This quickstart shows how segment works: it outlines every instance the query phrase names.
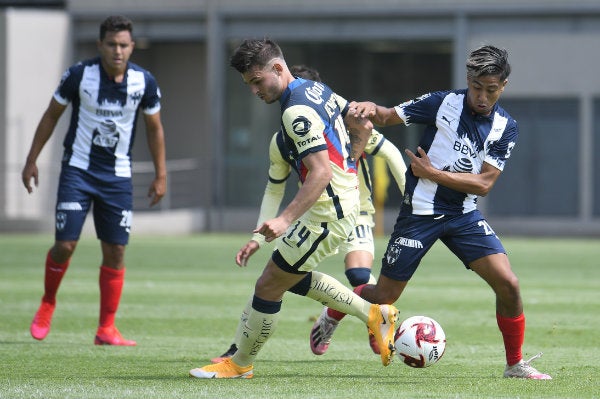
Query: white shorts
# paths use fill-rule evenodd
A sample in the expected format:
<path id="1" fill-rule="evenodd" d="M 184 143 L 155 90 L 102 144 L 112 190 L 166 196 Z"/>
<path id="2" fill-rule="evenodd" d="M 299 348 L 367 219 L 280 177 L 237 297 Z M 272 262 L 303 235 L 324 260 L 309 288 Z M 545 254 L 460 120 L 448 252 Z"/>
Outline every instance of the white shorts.
<path id="1" fill-rule="evenodd" d="M 276 239 L 276 247 L 271 258 L 283 271 L 302 274 L 314 270 L 322 260 L 329 256 L 336 254 L 340 245 L 344 243 L 352 232 L 355 225 L 358 212 L 358 207 L 356 211 L 339 220 L 323 223 L 318 223 L 299 220 L 289 227 L 285 234 Z"/>
<path id="2" fill-rule="evenodd" d="M 372 228 L 374 225 L 372 214 L 361 214 L 358 218 L 355 226 L 353 230 L 346 240 L 341 244 L 339 250 L 342 254 L 346 255 L 351 252 L 358 251 L 368 251 L 374 258 L 374 241 Z"/>

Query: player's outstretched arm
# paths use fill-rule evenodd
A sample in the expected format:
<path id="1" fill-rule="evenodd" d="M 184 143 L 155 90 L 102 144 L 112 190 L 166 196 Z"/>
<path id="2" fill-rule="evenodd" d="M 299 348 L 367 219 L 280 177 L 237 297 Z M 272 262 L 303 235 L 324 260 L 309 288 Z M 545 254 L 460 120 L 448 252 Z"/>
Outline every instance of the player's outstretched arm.
<path id="1" fill-rule="evenodd" d="M 370 119 L 374 125 L 383 127 L 397 125 L 403 123 L 403 121 L 398 115 L 394 108 L 387 108 L 368 101 L 362 102 L 357 102 L 353 101 L 349 105 L 348 115 L 351 115 L 355 117 L 366 117 Z"/>

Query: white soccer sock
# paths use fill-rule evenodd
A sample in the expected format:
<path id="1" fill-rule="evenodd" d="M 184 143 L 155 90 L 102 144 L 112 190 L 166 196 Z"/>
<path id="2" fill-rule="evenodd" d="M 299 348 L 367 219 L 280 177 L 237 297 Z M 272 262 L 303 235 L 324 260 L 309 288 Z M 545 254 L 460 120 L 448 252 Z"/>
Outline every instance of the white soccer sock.
<path id="1" fill-rule="evenodd" d="M 240 321 L 238 324 L 234 338 L 233 344 L 234 343 L 239 349 L 239 343 L 241 339 L 243 332 L 245 323 L 247 322 L 252 306 L 253 297 L 251 296 L 244 309 L 240 317 Z"/>
<path id="2" fill-rule="evenodd" d="M 312 275 L 310 288 L 306 296 L 319 302 L 326 306 L 344 313 L 352 315 L 357 317 L 365 323 L 368 321 L 371 303 L 361 298 L 343 284 L 331 276 L 313 270 Z"/>
<path id="3" fill-rule="evenodd" d="M 275 330 L 279 316 L 279 312 L 272 314 L 262 313 L 251 307 L 248 316 L 246 323 L 241 321 L 238 328 L 241 332 L 238 343 L 238 349 L 232 359 L 238 366 L 247 366 L 253 364 L 255 358 L 260 350 Z"/>
<path id="4" fill-rule="evenodd" d="M 373 285 L 377 284 L 377 280 L 373 274 L 371 273 L 368 281 L 367 284 Z"/>

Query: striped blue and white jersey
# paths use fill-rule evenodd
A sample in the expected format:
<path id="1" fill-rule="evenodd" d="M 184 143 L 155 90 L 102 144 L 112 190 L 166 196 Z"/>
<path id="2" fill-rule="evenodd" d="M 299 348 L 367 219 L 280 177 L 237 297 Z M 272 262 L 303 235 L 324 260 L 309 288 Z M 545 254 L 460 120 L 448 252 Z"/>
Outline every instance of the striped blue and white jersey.
<path id="1" fill-rule="evenodd" d="M 422 124 L 426 125 L 420 145 L 427 154 L 435 168 L 456 173 L 480 173 L 484 162 L 489 164 L 502 171 L 515 145 L 518 135 L 517 123 L 505 110 L 496 103 L 490 115 L 484 116 L 472 112 L 467 104 L 466 89 L 429 93 L 418 98 L 401 104 L 395 107 L 397 113 L 407 126 L 411 124 Z M 427 215 L 468 213 L 476 209 L 477 195 L 460 192 L 438 184 L 430 180 L 414 176 L 409 167 L 406 176 L 406 190 L 401 210 L 401 215 Z"/>
<path id="2" fill-rule="evenodd" d="M 101 174 L 104 178 L 108 176 L 131 177 L 131 152 L 134 141 L 137 117 L 139 109 L 150 115 L 160 111 L 160 91 L 154 78 L 149 72 L 129 61 L 123 81 L 118 83 L 110 79 L 101 66 L 100 57 L 73 64 L 63 75 L 62 79 L 54 95 L 54 99 L 65 106 L 72 102 L 72 113 L 68 130 L 63 143 L 64 147 L 63 162 L 71 166 L 86 170 L 93 174 Z"/>

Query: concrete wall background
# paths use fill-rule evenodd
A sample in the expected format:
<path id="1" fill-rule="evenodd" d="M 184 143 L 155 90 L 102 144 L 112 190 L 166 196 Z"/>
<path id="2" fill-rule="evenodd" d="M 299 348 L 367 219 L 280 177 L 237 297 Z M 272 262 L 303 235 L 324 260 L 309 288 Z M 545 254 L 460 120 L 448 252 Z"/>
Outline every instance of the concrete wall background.
<path id="1" fill-rule="evenodd" d="M 5 9 L 1 12 L 0 27 L 5 32 L 0 48 L 6 55 L 0 69 L 0 84 L 5 100 L 0 119 L 6 133 L 1 136 L 0 180 L 3 190 L 0 200 L 0 230 L 51 230 L 55 187 L 64 126 L 60 126 L 40 159 L 44 171 L 38 192 L 32 196 L 27 195 L 20 181 L 20 172 L 36 126 L 65 67 L 78 59 L 94 55 L 99 21 L 116 9 L 134 19 L 137 47 L 132 60 L 150 69 L 157 77 L 164 95 L 163 116 L 168 135 L 167 156 L 174 172 L 170 182 L 176 184 L 179 197 L 168 199 L 160 210 L 148 210 L 141 201 L 135 216 L 135 226 L 141 231 L 167 233 L 214 230 L 250 230 L 255 222 L 258 210 L 252 203 L 247 207 L 226 207 L 222 201 L 222 190 L 227 181 L 224 146 L 228 139 L 226 101 L 231 94 L 231 73 L 226 66 L 228 47 L 243 37 L 265 35 L 292 43 L 327 43 L 362 41 L 436 41 L 450 43 L 453 55 L 452 84 L 456 87 L 464 86 L 464 59 L 471 49 L 483 43 L 491 43 L 509 49 L 513 71 L 504 98 L 575 98 L 581 106 L 579 121 L 581 139 L 577 148 L 568 148 L 569 153 L 578 156 L 580 186 L 579 213 L 575 219 L 503 219 L 494 222 L 503 231 L 541 235 L 550 231 L 592 235 L 600 234 L 600 221 L 593 215 L 595 174 L 594 170 L 594 100 L 600 97 L 600 80 L 595 79 L 600 54 L 600 5 L 596 0 L 564 1 L 544 0 L 491 2 L 442 0 L 373 0 L 366 8 L 363 1 L 348 0 L 306 1 L 299 3 L 289 0 L 175 0 L 167 2 L 155 0 L 135 0 L 105 1 L 80 0 L 67 2 L 66 10 Z M 142 170 L 149 159 L 141 125 L 133 157 Z M 395 205 L 391 204 L 386 210 L 386 231 L 390 230 L 396 215 Z M 140 193 L 146 189 L 143 172 L 140 176 Z M 266 118 L 272 114 L 263 108 L 258 112 Z M 256 185 L 262 185 L 262 176 L 258 176 Z M 39 62 L 30 63 L 32 53 Z M 574 142 L 566 136 L 565 145 Z M 190 202 L 193 206 L 176 206 Z M 480 205 L 485 210 L 485 198 Z"/>
<path id="2" fill-rule="evenodd" d="M 2 57 L 4 72 L 4 97 L 2 102 L 5 114 L 4 129 L 4 145 L 2 149 L 1 161 L 4 207 L 1 213 L 13 218 L 35 221 L 47 220 L 47 211 L 53 198 L 56 183 L 61 140 L 53 140 L 38 159 L 40 182 L 35 195 L 28 195 L 21 182 L 20 173 L 39 119 L 47 106 L 65 68 L 72 56 L 70 52 L 70 20 L 68 14 L 62 11 L 9 9 L 2 15 L 6 37 L 5 52 Z M 64 132 L 67 120 L 63 120 L 56 130 Z"/>

